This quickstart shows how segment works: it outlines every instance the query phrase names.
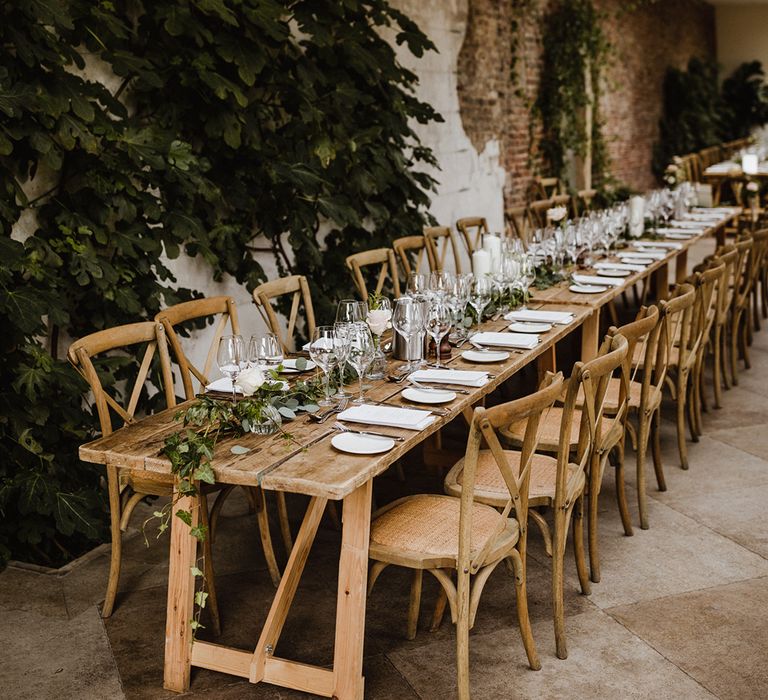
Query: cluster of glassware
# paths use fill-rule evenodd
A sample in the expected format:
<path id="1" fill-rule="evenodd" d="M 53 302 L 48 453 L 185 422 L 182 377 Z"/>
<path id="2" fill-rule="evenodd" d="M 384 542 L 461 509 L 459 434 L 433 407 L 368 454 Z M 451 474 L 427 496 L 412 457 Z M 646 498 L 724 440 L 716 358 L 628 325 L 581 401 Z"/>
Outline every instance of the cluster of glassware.
<path id="1" fill-rule="evenodd" d="M 258 367 L 269 370 L 274 370 L 283 362 L 284 356 L 283 349 L 278 337 L 272 333 L 267 333 L 263 335 L 252 335 L 247 344 L 242 335 L 225 335 L 220 339 L 217 352 L 217 364 L 221 373 L 230 379 L 232 383 L 233 399 L 236 395 L 235 385 L 240 374 L 243 370 L 252 367 Z"/>
<path id="2" fill-rule="evenodd" d="M 650 218 L 654 231 L 662 223 L 666 226 L 671 218 L 679 218 L 691 207 L 695 205 L 697 200 L 697 195 L 695 187 L 692 183 L 685 181 L 674 189 L 664 188 L 653 190 L 645 195 L 645 208 L 646 218 Z"/>

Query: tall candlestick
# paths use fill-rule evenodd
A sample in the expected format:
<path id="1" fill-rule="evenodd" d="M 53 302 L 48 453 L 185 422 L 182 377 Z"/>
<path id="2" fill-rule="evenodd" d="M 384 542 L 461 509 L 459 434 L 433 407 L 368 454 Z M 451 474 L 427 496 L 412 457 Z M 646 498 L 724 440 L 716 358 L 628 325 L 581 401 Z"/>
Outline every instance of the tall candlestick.
<path id="1" fill-rule="evenodd" d="M 472 270 L 475 277 L 481 277 L 491 272 L 491 255 L 486 249 L 478 249 L 472 253 Z"/>

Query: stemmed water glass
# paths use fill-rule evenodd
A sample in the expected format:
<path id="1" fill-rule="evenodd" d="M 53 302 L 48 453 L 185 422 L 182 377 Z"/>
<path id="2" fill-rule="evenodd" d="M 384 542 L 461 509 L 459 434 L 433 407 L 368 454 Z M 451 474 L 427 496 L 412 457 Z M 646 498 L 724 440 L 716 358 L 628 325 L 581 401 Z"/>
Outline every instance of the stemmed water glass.
<path id="1" fill-rule="evenodd" d="M 418 337 L 423 331 L 425 323 L 424 308 L 424 304 L 417 300 L 409 297 L 403 297 L 395 301 L 392 319 L 392 324 L 393 328 L 405 341 L 407 348 L 411 348 L 414 338 Z M 414 367 L 414 362 L 410 360 L 406 367 L 406 371 L 411 371 Z"/>
<path id="2" fill-rule="evenodd" d="M 355 369 L 359 377 L 359 397 L 353 401 L 353 403 L 360 404 L 364 403 L 363 388 L 363 379 L 368 368 L 373 360 L 375 351 L 374 345 L 371 333 L 366 323 L 355 322 L 352 326 L 349 337 L 349 348 L 348 361 Z"/>
<path id="3" fill-rule="evenodd" d="M 411 272 L 408 277 L 406 288 L 407 293 L 413 298 L 422 300 L 427 297 L 429 290 L 429 276 L 425 274 L 416 272 Z"/>
<path id="4" fill-rule="evenodd" d="M 337 351 L 337 359 L 339 370 L 339 386 L 334 398 L 341 399 L 349 396 L 344 390 L 343 386 L 344 380 L 344 369 L 346 365 L 349 353 L 349 339 L 353 324 L 348 322 L 335 322 L 334 327 L 335 334 L 339 344 Z"/>
<path id="5" fill-rule="evenodd" d="M 339 360 L 338 352 L 341 342 L 337 337 L 333 326 L 320 326 L 315 328 L 309 349 L 310 357 L 321 369 L 324 375 L 324 384 L 325 398 L 318 403 L 322 406 L 333 405 L 330 395 L 330 374 Z"/>
<path id="6" fill-rule="evenodd" d="M 453 326 L 452 339 L 457 341 L 466 339 L 466 330 L 464 326 L 464 320 L 466 312 L 466 307 L 469 301 L 470 290 L 470 286 L 472 278 L 472 274 L 456 274 L 453 278 L 451 287 L 446 300 L 453 315 Z"/>
<path id="7" fill-rule="evenodd" d="M 267 333 L 261 336 L 252 335 L 248 344 L 247 361 L 249 366 L 257 366 L 262 367 L 268 370 L 275 370 L 283 362 L 284 356 L 282 346 L 276 334 L 272 333 Z"/>
<path id="8" fill-rule="evenodd" d="M 349 323 L 360 322 L 365 322 L 368 311 L 368 306 L 366 302 L 349 299 L 342 299 L 338 305 L 335 320 L 337 322 L 345 322 Z"/>
<path id="9" fill-rule="evenodd" d="M 435 300 L 430 306 L 427 316 L 426 323 L 426 329 L 429 334 L 435 343 L 436 355 L 436 368 L 444 368 L 440 361 L 440 345 L 444 336 L 450 331 L 451 325 L 451 313 L 449 308 L 446 304 L 439 300 Z"/>
<path id="10" fill-rule="evenodd" d="M 239 335 L 227 335 L 220 338 L 217 354 L 217 363 L 220 371 L 231 380 L 232 386 L 233 401 L 236 401 L 236 391 L 235 384 L 245 361 L 245 350 L 243 338 Z"/>
<path id="11" fill-rule="evenodd" d="M 439 271 L 431 272 L 429 287 L 431 294 L 441 300 L 445 300 L 449 293 L 450 292 L 455 275 L 451 272 Z"/>
<path id="12" fill-rule="evenodd" d="M 472 282 L 469 302 L 476 311 L 479 325 L 482 321 L 482 316 L 485 308 L 491 300 L 493 289 L 493 283 L 491 279 L 485 276 L 475 277 Z"/>

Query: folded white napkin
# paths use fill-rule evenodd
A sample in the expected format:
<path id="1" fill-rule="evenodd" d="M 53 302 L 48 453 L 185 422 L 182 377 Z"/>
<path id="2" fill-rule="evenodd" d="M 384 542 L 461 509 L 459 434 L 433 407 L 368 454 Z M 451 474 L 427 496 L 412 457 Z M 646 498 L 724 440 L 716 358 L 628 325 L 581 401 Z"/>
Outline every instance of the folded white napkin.
<path id="1" fill-rule="evenodd" d="M 361 405 L 349 408 L 337 415 L 339 420 L 366 424 L 371 425 L 392 427 L 418 431 L 423 429 L 429 425 L 436 419 L 429 411 L 388 406 L 381 406 Z"/>
<path id="2" fill-rule="evenodd" d="M 671 238 L 676 238 L 679 240 L 693 238 L 706 232 L 703 230 L 684 229 L 662 228 L 656 229 L 657 234 Z"/>
<path id="3" fill-rule="evenodd" d="M 704 231 L 707 227 L 705 223 L 700 221 L 673 220 L 669 222 L 669 227 L 689 230 Z"/>
<path id="4" fill-rule="evenodd" d="M 666 257 L 666 253 L 656 252 L 650 252 L 646 250 L 630 251 L 625 250 L 617 252 L 617 256 L 622 259 L 626 258 L 639 259 L 645 259 L 650 261 L 657 260 L 661 260 Z"/>
<path id="5" fill-rule="evenodd" d="M 655 241 L 636 241 L 632 244 L 638 248 L 657 248 L 678 249 L 682 249 L 682 244 L 678 243 L 671 242 Z"/>
<path id="6" fill-rule="evenodd" d="M 462 385 L 474 387 L 479 387 L 485 385 L 488 380 L 488 373 L 484 371 L 454 370 L 443 369 L 428 369 L 415 371 L 410 376 L 411 379 L 420 382 L 441 383 Z M 483 334 L 476 334 L 473 339 L 479 335 Z"/>
<path id="7" fill-rule="evenodd" d="M 209 391 L 225 392 L 230 393 L 232 392 L 232 382 L 230 378 L 226 377 L 222 377 L 206 385 L 205 389 Z M 242 390 L 236 384 L 236 393 L 243 394 Z"/>
<path id="8" fill-rule="evenodd" d="M 733 162 L 726 161 L 726 162 L 717 163 L 710 166 L 705 170 L 705 174 L 717 174 L 728 173 L 740 169 L 740 164 Z"/>
<path id="9" fill-rule="evenodd" d="M 569 325 L 573 320 L 573 314 L 570 312 L 523 309 L 519 309 L 508 313 L 503 317 L 509 321 L 552 323 L 558 325 Z"/>
<path id="10" fill-rule="evenodd" d="M 604 270 L 608 269 L 621 270 L 636 272 L 640 272 L 646 269 L 645 265 L 629 263 L 613 262 L 598 262 L 593 266 L 598 270 Z"/>
<path id="11" fill-rule="evenodd" d="M 530 334 L 499 332 L 480 332 L 472 336 L 472 341 L 480 345 L 487 346 L 506 347 L 524 349 L 533 349 L 538 345 L 539 339 L 537 334 Z"/>
<path id="12" fill-rule="evenodd" d="M 730 207 L 694 207 L 691 211 L 694 213 L 717 213 L 723 216 L 723 217 L 732 215 L 738 213 L 738 208 Z"/>
<path id="13" fill-rule="evenodd" d="M 616 278 L 582 274 L 574 274 L 572 277 L 573 281 L 579 284 L 586 285 L 613 286 L 621 286 L 625 283 L 623 278 Z"/>

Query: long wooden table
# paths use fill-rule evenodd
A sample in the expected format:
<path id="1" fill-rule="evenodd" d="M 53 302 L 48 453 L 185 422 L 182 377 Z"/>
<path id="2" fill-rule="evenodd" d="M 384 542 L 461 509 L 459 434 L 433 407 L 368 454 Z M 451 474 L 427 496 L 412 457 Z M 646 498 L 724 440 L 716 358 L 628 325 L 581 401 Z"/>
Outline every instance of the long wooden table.
<path id="1" fill-rule="evenodd" d="M 622 285 L 598 295 L 576 295 L 563 284 L 534 294 L 530 307 L 546 306 L 547 310 L 565 310 L 575 314 L 572 322 L 541 335 L 541 342 L 533 350 L 513 351 L 507 361 L 492 365 L 467 363 L 458 352 L 448 363 L 455 369 L 484 369 L 495 374 L 485 386 L 460 394 L 432 424 L 420 432 L 386 428 L 386 432 L 406 438 L 386 455 L 360 456 L 338 453 L 329 442 L 334 430 L 326 424 L 318 424 L 301 417 L 288 425 L 296 443 L 287 444 L 283 437 L 250 435 L 222 440 L 216 447 L 212 462 L 217 483 L 253 486 L 311 496 L 308 507 L 281 580 L 254 649 L 237 649 L 192 638 L 195 580 L 190 570 L 196 562 L 197 540 L 190 535 L 190 528 L 178 518 L 172 516 L 165 649 L 164 687 L 180 693 L 189 689 L 191 668 L 195 666 L 328 697 L 359 700 L 363 695 L 364 682 L 362 670 L 369 536 L 373 480 L 403 455 L 460 415 L 471 416 L 472 407 L 526 365 L 538 361 L 541 370 L 554 368 L 554 352 L 557 342 L 582 327 L 582 352 L 590 358 L 597 349 L 600 308 L 647 275 L 666 275 L 671 260 L 682 257 L 700 235 L 640 272 L 625 279 Z M 332 668 L 323 668 L 275 656 L 275 651 L 328 499 L 343 501 L 334 655 Z M 159 453 L 166 437 L 179 430 L 174 408 L 150 416 L 79 448 L 82 460 L 155 475 L 171 473 L 169 461 Z M 384 381 L 375 384 L 366 394 L 369 400 L 407 406 L 400 394 L 404 386 Z M 175 508 L 192 511 L 195 525 L 199 506 L 197 497 L 180 497 Z M 483 324 L 483 330 L 503 330 L 509 323 L 503 320 Z M 235 444 L 250 448 L 249 453 L 234 455 L 229 449 Z M 721 235 L 725 222 L 702 235 Z"/>

